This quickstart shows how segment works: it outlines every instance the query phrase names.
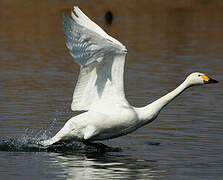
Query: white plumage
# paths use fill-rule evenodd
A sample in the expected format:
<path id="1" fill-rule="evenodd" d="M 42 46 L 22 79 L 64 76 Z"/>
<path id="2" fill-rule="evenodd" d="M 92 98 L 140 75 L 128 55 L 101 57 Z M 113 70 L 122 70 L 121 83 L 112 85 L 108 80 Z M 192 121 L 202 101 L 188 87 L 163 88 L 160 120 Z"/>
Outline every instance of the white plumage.
<path id="1" fill-rule="evenodd" d="M 125 46 L 102 30 L 99 26 L 89 19 L 78 7 L 74 7 L 74 12 L 71 13 L 72 20 L 64 14 L 64 29 L 66 44 L 72 56 L 80 66 L 80 71 L 77 83 L 73 95 L 73 101 L 71 107 L 73 111 L 85 110 L 88 111 L 70 119 L 56 135 L 50 139 L 42 141 L 39 144 L 46 146 L 56 143 L 54 142 L 69 140 L 80 141 L 87 143 L 98 140 L 103 140 L 118 137 L 129 133 L 147 124 L 155 119 L 163 107 L 164 107 L 172 100 L 190 86 L 194 85 L 212 83 L 218 82 L 208 77 L 202 73 L 191 73 L 181 85 L 171 92 L 152 103 L 144 107 L 138 108 L 131 106 L 125 98 L 124 89 L 123 78 L 125 59 L 127 51 Z"/>
<path id="2" fill-rule="evenodd" d="M 73 94 L 72 110 L 88 110 L 100 101 L 112 98 L 119 103 L 126 103 L 123 86 L 123 75 L 126 51 L 126 48 L 121 43 L 110 36 L 106 33 L 96 24 L 87 17 L 78 7 L 74 7 L 75 15 L 73 12 L 71 13 L 73 20 L 64 15 L 64 28 L 66 44 L 71 54 L 77 62 L 81 65 L 78 81 Z"/>

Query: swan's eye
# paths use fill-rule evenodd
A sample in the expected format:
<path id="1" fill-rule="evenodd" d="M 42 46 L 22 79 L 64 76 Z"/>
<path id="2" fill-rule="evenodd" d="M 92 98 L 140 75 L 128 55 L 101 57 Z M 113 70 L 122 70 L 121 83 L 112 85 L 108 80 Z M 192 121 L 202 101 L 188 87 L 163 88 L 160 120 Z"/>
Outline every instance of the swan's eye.
<path id="1" fill-rule="evenodd" d="M 200 75 L 199 73 L 198 77 L 202 76 Z"/>

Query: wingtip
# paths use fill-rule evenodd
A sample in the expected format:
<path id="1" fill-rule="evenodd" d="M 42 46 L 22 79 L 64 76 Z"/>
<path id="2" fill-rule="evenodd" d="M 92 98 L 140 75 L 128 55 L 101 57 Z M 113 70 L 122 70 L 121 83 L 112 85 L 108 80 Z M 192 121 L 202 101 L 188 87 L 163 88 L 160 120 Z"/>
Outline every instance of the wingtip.
<path id="1" fill-rule="evenodd" d="M 74 6 L 73 9 L 75 11 L 76 11 L 80 10 L 78 6 Z"/>
<path id="2" fill-rule="evenodd" d="M 74 6 L 73 9 L 73 11 L 77 16 L 78 17 L 82 16 L 80 15 L 83 14 L 83 13 L 78 6 Z"/>
<path id="3" fill-rule="evenodd" d="M 77 15 L 77 11 L 79 10 L 79 7 L 78 6 L 74 6 L 72 12 L 71 10 L 72 14 L 74 11 Z"/>
<path id="4" fill-rule="evenodd" d="M 71 12 L 71 16 L 75 22 L 79 23 L 77 24 L 83 24 L 80 22 L 84 20 L 83 19 L 84 13 L 80 10 L 78 6 L 74 6 L 72 11 Z"/>

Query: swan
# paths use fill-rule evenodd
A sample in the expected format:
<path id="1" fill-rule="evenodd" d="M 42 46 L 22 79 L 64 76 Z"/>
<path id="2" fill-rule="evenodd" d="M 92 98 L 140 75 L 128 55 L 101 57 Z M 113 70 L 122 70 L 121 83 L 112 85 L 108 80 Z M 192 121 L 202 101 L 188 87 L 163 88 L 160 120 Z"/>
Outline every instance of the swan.
<path id="1" fill-rule="evenodd" d="M 117 40 L 110 36 L 100 27 L 87 17 L 79 8 L 74 6 L 73 10 L 70 18 L 64 14 L 64 29 L 66 45 L 69 50 L 71 55 L 80 66 L 80 70 L 78 80 L 73 95 L 73 100 L 70 108 L 74 111 L 84 111 L 84 112 L 68 120 L 62 128 L 56 135 L 49 139 L 40 141 L 40 144 L 44 146 L 49 146 L 59 142 L 74 141 L 82 142 L 87 145 L 91 145 L 100 148 L 108 147 L 100 143 L 93 143 L 94 141 L 103 140 L 119 137 L 128 134 L 145 125 L 153 121 L 158 115 L 161 110 L 169 103 L 186 89 L 192 86 L 213 83 L 217 83 L 218 81 L 211 78 L 202 73 L 196 72 L 189 75 L 176 89 L 159 99 L 144 107 L 134 107 L 129 104 L 125 97 L 123 81 L 125 58 L 127 51 L 126 47 Z"/>

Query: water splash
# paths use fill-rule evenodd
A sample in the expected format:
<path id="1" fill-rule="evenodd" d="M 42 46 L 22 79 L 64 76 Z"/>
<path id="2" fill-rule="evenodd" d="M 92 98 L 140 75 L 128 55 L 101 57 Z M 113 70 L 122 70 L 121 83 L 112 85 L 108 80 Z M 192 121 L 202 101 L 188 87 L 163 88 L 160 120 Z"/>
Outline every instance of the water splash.
<path id="1" fill-rule="evenodd" d="M 68 151 L 72 151 L 84 149 L 82 144 L 77 142 L 63 143 L 46 147 L 43 146 L 39 144 L 40 141 L 48 139 L 52 136 L 52 133 L 57 121 L 59 114 L 60 113 L 56 113 L 57 117 L 52 120 L 47 126 L 37 131 L 27 128 L 22 135 L 17 137 L 11 138 L 12 137 L 7 138 L 4 140 L 0 140 L 0 151 L 30 151 L 34 152 L 39 151 L 55 152 Z"/>
<path id="2" fill-rule="evenodd" d="M 54 129 L 58 119 L 60 119 L 60 115 L 64 115 L 65 112 L 56 112 L 56 118 L 53 119 L 46 127 L 42 128 L 37 131 L 32 129 L 26 128 L 23 135 L 12 138 L 10 137 L 4 140 L 0 140 L 0 151 L 13 151 L 38 152 L 42 151 L 49 152 L 79 152 L 86 152 L 98 151 L 97 147 L 91 146 L 87 146 L 80 142 L 71 141 L 69 142 L 61 142 L 48 146 L 44 146 L 40 145 L 40 141 L 46 140 L 52 137 L 52 133 Z M 107 146 L 107 150 L 104 151 L 119 152 L 116 150 L 121 148 L 112 148 Z"/>

